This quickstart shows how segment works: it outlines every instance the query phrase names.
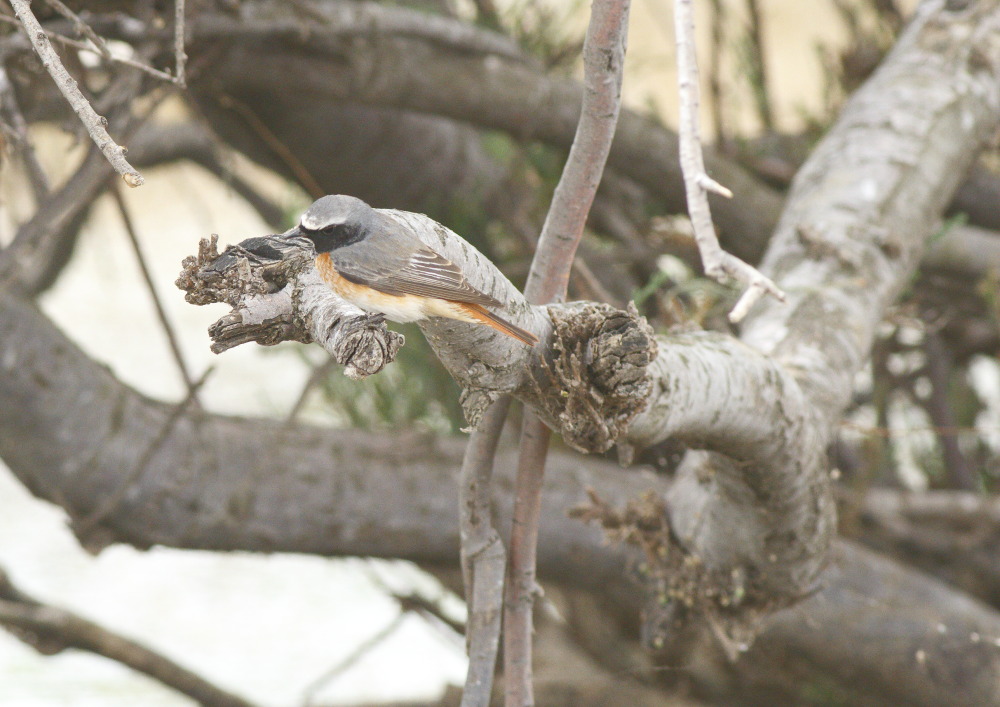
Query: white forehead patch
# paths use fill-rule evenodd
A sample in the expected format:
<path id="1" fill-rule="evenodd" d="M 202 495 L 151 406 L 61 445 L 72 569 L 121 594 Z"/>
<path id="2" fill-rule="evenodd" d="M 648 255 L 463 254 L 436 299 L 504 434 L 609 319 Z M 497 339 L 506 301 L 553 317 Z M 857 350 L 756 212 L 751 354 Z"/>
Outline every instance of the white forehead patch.
<path id="1" fill-rule="evenodd" d="M 318 230 L 330 226 L 343 224 L 346 221 L 344 215 L 340 214 L 323 219 L 314 214 L 308 212 L 303 214 L 300 220 L 300 226 L 308 230 Z"/>

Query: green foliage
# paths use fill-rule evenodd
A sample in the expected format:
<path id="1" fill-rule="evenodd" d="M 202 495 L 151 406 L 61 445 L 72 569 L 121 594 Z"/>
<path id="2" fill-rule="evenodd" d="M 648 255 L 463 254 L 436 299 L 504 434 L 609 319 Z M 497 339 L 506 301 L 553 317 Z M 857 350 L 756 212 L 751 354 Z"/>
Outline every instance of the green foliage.
<path id="1" fill-rule="evenodd" d="M 370 429 L 416 426 L 439 432 L 457 433 L 465 424 L 459 400 L 459 388 L 437 360 L 417 326 L 412 325 L 395 325 L 406 337 L 406 344 L 401 348 L 395 361 L 379 374 L 360 381 L 349 380 L 338 370 L 327 378 L 321 387 L 325 407 L 347 426 Z"/>

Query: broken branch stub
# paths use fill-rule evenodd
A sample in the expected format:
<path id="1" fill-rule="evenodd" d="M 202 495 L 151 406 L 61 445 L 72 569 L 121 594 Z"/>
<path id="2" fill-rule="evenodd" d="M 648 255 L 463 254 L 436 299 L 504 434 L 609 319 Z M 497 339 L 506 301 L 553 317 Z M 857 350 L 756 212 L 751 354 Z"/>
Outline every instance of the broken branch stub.
<path id="1" fill-rule="evenodd" d="M 345 376 L 358 379 L 377 373 L 393 361 L 404 340 L 403 336 L 386 328 L 383 317 L 369 314 L 337 297 L 320 279 L 312 263 L 313 254 L 307 242 L 273 235 L 247 239 L 220 254 L 217 247 L 218 237 L 200 240 L 198 255 L 184 258 L 182 271 L 175 284 L 184 291 L 186 301 L 197 305 L 224 302 L 233 309 L 209 328 L 213 352 L 218 353 L 248 342 L 269 346 L 285 341 L 321 344 L 345 369 Z"/>
<path id="2" fill-rule="evenodd" d="M 605 452 L 622 436 L 631 421 L 646 407 L 652 383 L 646 368 L 657 355 L 657 345 L 650 326 L 631 303 L 628 310 L 620 310 L 605 304 L 585 302 L 552 305 L 547 308 L 553 324 L 551 355 L 531 378 L 536 388 L 540 415 L 560 433 L 569 446 L 584 453 Z"/>

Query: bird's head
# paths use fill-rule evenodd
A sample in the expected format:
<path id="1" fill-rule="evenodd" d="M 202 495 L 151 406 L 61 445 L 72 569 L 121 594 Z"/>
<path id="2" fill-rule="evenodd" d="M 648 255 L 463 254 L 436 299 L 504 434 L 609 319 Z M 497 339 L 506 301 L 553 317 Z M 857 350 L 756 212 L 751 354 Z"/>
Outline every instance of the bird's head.
<path id="1" fill-rule="evenodd" d="M 333 249 L 359 241 L 363 238 L 374 218 L 375 211 L 365 202 L 355 197 L 344 195 L 327 195 L 315 201 L 301 216 L 298 225 L 284 234 L 287 237 L 304 237 L 313 242 L 317 253 L 329 252 Z"/>

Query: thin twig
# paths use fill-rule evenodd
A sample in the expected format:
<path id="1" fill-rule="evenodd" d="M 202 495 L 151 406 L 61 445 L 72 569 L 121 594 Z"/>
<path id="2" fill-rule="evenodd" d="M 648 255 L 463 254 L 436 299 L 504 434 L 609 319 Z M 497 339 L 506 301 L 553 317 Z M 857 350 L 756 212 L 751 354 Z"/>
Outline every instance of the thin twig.
<path id="1" fill-rule="evenodd" d="M 185 416 L 197 393 L 215 369 L 210 366 L 191 387 L 186 397 L 173 408 L 156 435 L 150 442 L 130 472 L 120 480 L 118 488 L 108 497 L 89 515 L 74 523 L 74 532 L 79 536 L 84 537 L 115 509 L 130 491 L 134 483 L 139 480 L 158 450 L 167 440 L 176 426 Z"/>
<path id="2" fill-rule="evenodd" d="M 72 22 L 77 33 L 88 39 L 97 49 L 100 54 L 107 60 L 112 60 L 112 55 L 104 39 L 97 34 L 81 17 L 59 0 L 46 0 L 47 3 L 60 14 Z"/>
<path id="3" fill-rule="evenodd" d="M 939 331 L 928 331 L 925 336 L 924 348 L 927 361 L 925 369 L 931 383 L 931 394 L 923 404 L 934 425 L 944 463 L 946 473 L 953 487 L 964 490 L 974 490 L 978 489 L 977 476 L 961 448 L 958 437 L 953 430 L 957 426 L 951 398 L 952 370 L 951 355 Z"/>
<path id="4" fill-rule="evenodd" d="M 749 53 L 750 77 L 752 91 L 758 116 L 765 131 L 771 133 L 774 129 L 773 109 L 771 105 L 768 73 L 766 63 L 764 37 L 764 23 L 758 0 L 746 0 L 747 11 L 749 19 L 749 34 L 752 47 Z"/>
<path id="5" fill-rule="evenodd" d="M 50 190 L 49 182 L 31 142 L 26 123 L 4 65 L 0 61 L 0 112 L 9 120 L 17 150 L 24 162 L 37 206 L 48 197 Z"/>
<path id="6" fill-rule="evenodd" d="M 401 625 L 409 612 L 401 611 L 393 620 L 379 631 L 361 643 L 347 656 L 322 674 L 305 689 L 303 697 L 303 704 L 307 707 L 314 705 L 317 693 L 331 681 L 341 675 L 349 669 L 368 653 L 392 635 Z"/>
<path id="7" fill-rule="evenodd" d="M 334 370 L 343 366 L 332 357 L 328 357 L 325 361 L 318 365 L 314 366 L 297 399 L 288 414 L 285 421 L 285 426 L 290 426 L 294 424 L 297 417 L 314 387 L 329 376 Z"/>
<path id="8" fill-rule="evenodd" d="M 14 634 L 40 651 L 49 654 L 71 647 L 91 652 L 118 662 L 148 676 L 204 705 L 215 707 L 252 707 L 252 703 L 236 695 L 225 691 L 162 655 L 136 642 L 67 610 L 43 604 L 23 592 L 13 585 L 6 573 L 0 570 L 0 623 L 11 630 Z"/>
<path id="9" fill-rule="evenodd" d="M 229 95 L 223 93 L 218 96 L 218 103 L 224 108 L 232 110 L 244 119 L 250 127 L 289 169 L 296 180 L 313 198 L 319 198 L 327 193 L 301 161 L 270 129 L 256 114 L 252 108 Z"/>
<path id="10" fill-rule="evenodd" d="M 730 277 L 748 286 L 728 317 L 734 323 L 742 320 L 757 301 L 767 293 L 783 302 L 786 295 L 771 281 L 751 266 L 723 250 L 719 244 L 712 222 L 707 195 L 710 191 L 729 198 L 733 193 L 709 177 L 705 170 L 698 127 L 699 82 L 695 50 L 692 0 L 674 0 L 675 31 L 677 46 L 677 66 L 680 102 L 679 133 L 680 163 L 684 177 L 689 214 L 706 275 L 721 282 Z"/>
<path id="11" fill-rule="evenodd" d="M 469 662 L 461 707 L 489 707 L 501 628 L 506 554 L 499 534 L 493 524 L 491 505 L 491 482 L 495 455 L 510 405 L 510 398 L 505 396 L 495 402 L 485 413 L 478 427 L 472 434 L 466 447 L 461 472 L 459 499 L 461 550 L 461 560 L 468 613 L 466 644 Z"/>
<path id="12" fill-rule="evenodd" d="M 573 263 L 591 205 L 605 167 L 620 110 L 625 44 L 629 12 L 629 0 L 595 0 L 583 49 L 585 93 L 574 141 L 544 224 L 525 290 L 529 302 L 541 304 L 564 299 Z M 532 667 L 532 610 L 536 593 L 535 568 L 541 490 L 550 431 L 532 412 L 526 411 L 522 427 L 511 536 L 509 567 L 504 602 L 505 707 L 523 707 L 533 704 Z"/>
<path id="13" fill-rule="evenodd" d="M 138 187 L 144 183 L 144 178 L 127 161 L 124 156 L 125 149 L 114 141 L 105 128 L 108 120 L 98 115 L 79 89 L 76 82 L 66 70 L 37 19 L 31 12 L 29 0 L 9 0 L 31 43 L 46 69 L 52 77 L 57 87 L 77 114 L 93 140 L 101 150 L 109 162 L 130 187 Z"/>
<path id="14" fill-rule="evenodd" d="M 198 403 L 197 396 L 193 393 L 194 381 L 186 364 L 175 332 L 170 322 L 164 307 L 156 290 L 153 278 L 146 263 L 134 224 L 123 197 L 118 188 L 111 188 L 111 195 L 115 201 L 139 267 L 142 276 L 151 298 L 159 320 L 167 339 L 176 364 L 189 394 L 193 396 L 194 402 Z"/>
<path id="15" fill-rule="evenodd" d="M 161 80 L 174 83 L 174 77 L 168 73 L 157 69 L 142 62 L 126 57 L 117 57 L 113 55 L 104 58 L 111 62 L 131 67 L 139 70 Z M 48 39 L 58 42 L 66 46 L 92 53 L 100 53 L 91 45 L 42 28 Z M 20 24 L 16 19 L 0 13 L 0 22 L 20 26 Z"/>
<path id="16" fill-rule="evenodd" d="M 174 37 L 175 71 L 175 83 L 182 88 L 186 86 L 186 64 L 187 56 L 185 50 L 185 0 L 175 0 Z"/>
<path id="17" fill-rule="evenodd" d="M 723 0 L 710 0 L 712 11 L 712 16 L 710 38 L 710 60 L 708 76 L 709 96 L 711 103 L 711 111 L 716 145 L 724 148 L 729 144 L 729 140 L 723 108 L 724 102 L 721 75 L 724 47 L 725 46 L 726 6 Z"/>

